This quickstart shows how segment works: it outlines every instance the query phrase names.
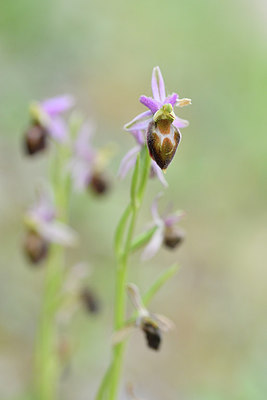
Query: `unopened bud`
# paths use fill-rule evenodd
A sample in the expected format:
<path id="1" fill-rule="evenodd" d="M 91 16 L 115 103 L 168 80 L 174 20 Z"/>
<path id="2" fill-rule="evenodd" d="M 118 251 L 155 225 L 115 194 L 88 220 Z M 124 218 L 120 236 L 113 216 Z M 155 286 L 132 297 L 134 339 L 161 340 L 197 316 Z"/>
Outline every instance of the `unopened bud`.
<path id="1" fill-rule="evenodd" d="M 36 264 L 40 263 L 43 260 L 47 257 L 48 251 L 49 246 L 46 240 L 42 238 L 39 234 L 33 231 L 29 231 L 24 242 L 24 251 L 27 257 L 31 263 Z"/>
<path id="2" fill-rule="evenodd" d="M 33 123 L 26 132 L 25 134 L 24 145 L 26 152 L 29 155 L 33 155 L 44 150 L 46 148 L 47 140 L 47 132 L 46 128 L 45 128 L 38 123 Z"/>

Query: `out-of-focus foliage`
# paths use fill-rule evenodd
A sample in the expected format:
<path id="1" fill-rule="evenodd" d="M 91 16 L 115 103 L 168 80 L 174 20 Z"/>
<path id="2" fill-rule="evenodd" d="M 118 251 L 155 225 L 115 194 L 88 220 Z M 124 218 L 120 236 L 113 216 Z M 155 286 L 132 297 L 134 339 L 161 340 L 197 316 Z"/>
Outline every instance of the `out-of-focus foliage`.
<path id="1" fill-rule="evenodd" d="M 175 158 L 167 173 L 169 185 L 166 195 L 177 208 L 186 209 L 187 217 L 183 224 L 188 236 L 182 248 L 172 253 L 162 250 L 156 258 L 144 265 L 136 254 L 130 278 L 136 281 L 144 292 L 162 270 L 177 260 L 182 266 L 179 274 L 160 292 L 149 308 L 167 315 L 175 321 L 178 329 L 167 336 L 160 353 L 155 355 L 145 347 L 143 337 L 137 332 L 131 339 L 125 367 L 125 381 L 132 381 L 140 396 L 148 399 L 229 400 L 261 400 L 266 398 L 266 313 L 267 169 L 266 154 L 267 144 L 266 125 L 267 55 L 266 2 L 242 0 L 197 0 L 158 2 L 150 0 L 91 2 L 84 0 L 8 1 L 2 0 L 0 6 L 0 206 L 1 230 L 0 253 L 0 398 L 21 400 L 30 385 L 32 372 L 32 353 L 42 295 L 43 271 L 31 269 L 23 257 L 20 246 L 23 237 L 21 215 L 33 199 L 34 183 L 46 176 L 47 161 L 45 155 L 31 161 L 23 156 L 21 146 L 22 134 L 27 125 L 27 105 L 33 99 L 40 99 L 67 92 L 73 93 L 85 115 L 93 116 L 97 122 L 96 144 L 117 142 L 117 153 L 110 168 L 115 176 L 121 157 L 133 144 L 131 136 L 122 132 L 121 126 L 145 108 L 138 103 L 139 94 L 150 94 L 150 79 L 153 66 L 160 65 L 167 87 L 175 89 L 183 97 L 192 97 L 192 106 L 181 110 L 179 116 L 190 120 L 190 126 L 183 131 L 183 139 Z M 96 317 L 89 317 L 81 312 L 75 319 L 71 332 L 74 356 L 62 380 L 61 396 L 65 399 L 91 399 L 107 364 L 111 332 L 113 286 L 112 236 L 123 206 L 127 202 L 129 181 L 118 183 L 115 178 L 113 192 L 104 200 L 86 194 L 73 198 L 71 223 L 80 233 L 82 239 L 80 247 L 68 255 L 69 265 L 80 260 L 90 261 L 93 272 L 89 281 L 102 296 L 103 314 Z M 151 201 L 161 187 L 157 181 L 150 183 L 138 230 L 151 218 L 149 209 Z"/>

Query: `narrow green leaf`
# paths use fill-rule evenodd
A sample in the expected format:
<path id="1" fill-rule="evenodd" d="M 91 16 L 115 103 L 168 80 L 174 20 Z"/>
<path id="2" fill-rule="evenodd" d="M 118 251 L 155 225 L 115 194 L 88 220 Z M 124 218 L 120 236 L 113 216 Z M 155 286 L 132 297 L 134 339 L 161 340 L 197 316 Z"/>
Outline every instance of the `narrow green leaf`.
<path id="1" fill-rule="evenodd" d="M 149 289 L 142 298 L 145 306 L 147 306 L 154 296 L 168 280 L 174 276 L 177 272 L 179 268 L 180 267 L 176 264 L 171 265 L 168 269 L 164 270 L 151 286 Z"/>
<path id="2" fill-rule="evenodd" d="M 161 274 L 159 276 L 151 286 L 147 292 L 142 296 L 142 300 L 145 307 L 147 307 L 152 299 L 165 283 L 177 273 L 180 267 L 176 264 L 174 264 L 168 268 Z M 132 317 L 125 322 L 125 325 L 133 323 L 136 320 L 137 314 L 136 310 L 132 315 Z"/>
<path id="3" fill-rule="evenodd" d="M 132 241 L 131 248 L 130 247 L 131 252 L 135 251 L 139 249 L 146 244 L 147 244 L 152 237 L 155 232 L 157 228 L 157 226 L 155 226 L 144 232 L 139 235 Z"/>
<path id="4" fill-rule="evenodd" d="M 134 170 L 132 178 L 131 189 L 131 200 L 133 205 L 135 205 L 136 201 L 136 193 L 137 189 L 139 172 L 140 168 L 140 153 L 138 153 Z"/>
<path id="5" fill-rule="evenodd" d="M 125 228 L 132 209 L 131 204 L 129 204 L 125 210 L 121 218 L 115 233 L 115 238 L 114 245 L 116 254 L 118 255 L 120 252 L 121 247 Z"/>

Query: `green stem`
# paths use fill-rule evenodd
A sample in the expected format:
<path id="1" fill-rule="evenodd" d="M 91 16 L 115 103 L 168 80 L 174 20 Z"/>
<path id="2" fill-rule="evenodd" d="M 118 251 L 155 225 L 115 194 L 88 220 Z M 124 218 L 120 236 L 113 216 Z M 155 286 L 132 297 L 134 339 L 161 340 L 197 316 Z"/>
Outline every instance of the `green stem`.
<path id="1" fill-rule="evenodd" d="M 57 398 L 58 382 L 60 375 L 60 363 L 58 358 L 57 343 L 56 315 L 58 307 L 58 298 L 62 285 L 64 275 L 65 255 L 64 249 L 61 245 L 52 244 L 50 248 L 48 261 L 45 267 L 45 276 L 43 304 L 41 312 L 39 332 L 36 345 L 36 369 L 35 374 L 36 388 L 36 399 L 41 400 L 54 400 Z M 68 148 L 57 148 L 56 161 L 53 165 L 51 172 L 52 174 L 51 179 L 53 184 L 55 203 L 56 208 L 59 212 L 61 222 L 67 222 L 68 216 L 68 208 L 70 188 L 69 178 L 65 173 L 65 163 L 69 156 Z"/>
<path id="2" fill-rule="evenodd" d="M 129 205 L 126 209 L 118 225 L 115 237 L 115 251 L 117 260 L 116 281 L 115 305 L 114 314 L 114 331 L 118 330 L 125 324 L 126 298 L 126 291 L 128 262 L 131 251 L 132 241 L 135 226 L 139 210 L 142 203 L 147 182 L 150 170 L 150 157 L 147 148 L 143 147 L 140 157 L 138 156 L 134 172 L 133 172 L 131 188 L 131 201 Z M 122 342 L 117 344 L 113 348 L 113 355 L 112 362 L 106 375 L 101 385 L 96 398 L 98 400 L 103 400 L 107 398 L 110 400 L 116 400 L 118 394 L 120 377 L 122 368 L 123 357 L 126 343 Z M 108 394 L 108 398 L 104 396 Z"/>

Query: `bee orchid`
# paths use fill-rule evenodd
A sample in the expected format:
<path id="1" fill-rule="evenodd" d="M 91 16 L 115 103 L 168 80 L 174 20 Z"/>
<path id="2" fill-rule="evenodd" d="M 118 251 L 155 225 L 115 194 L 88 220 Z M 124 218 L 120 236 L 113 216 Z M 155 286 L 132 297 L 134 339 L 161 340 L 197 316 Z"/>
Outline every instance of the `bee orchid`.
<path id="1" fill-rule="evenodd" d="M 77 242 L 77 234 L 68 226 L 57 219 L 56 210 L 46 193 L 39 193 L 39 198 L 37 202 L 26 214 L 24 220 L 27 229 L 27 233 L 24 245 L 25 252 L 31 262 L 36 264 L 46 257 L 50 243 L 55 243 L 64 246 L 74 246 Z"/>
<path id="2" fill-rule="evenodd" d="M 42 102 L 35 102 L 30 105 L 30 113 L 31 123 L 25 134 L 25 149 L 28 155 L 33 155 L 42 151 L 46 148 L 48 136 L 60 143 L 65 142 L 68 140 L 67 128 L 65 123 L 61 116 L 65 112 L 69 110 L 74 104 L 74 100 L 71 95 L 66 95 L 45 100 Z"/>
<path id="3" fill-rule="evenodd" d="M 124 129 L 128 131 L 134 130 L 143 129 L 147 132 L 147 143 L 151 157 L 161 169 L 165 170 L 168 166 L 173 158 L 181 139 L 180 129 L 188 126 L 188 121 L 180 118 L 174 113 L 173 107 L 177 106 L 182 107 L 191 104 L 191 100 L 186 98 L 180 99 L 177 93 L 166 96 L 165 84 L 159 67 L 154 67 L 152 74 L 152 80 L 151 84 L 153 97 L 149 97 L 142 95 L 139 100 L 144 105 L 149 109 L 136 117 L 124 126 Z"/>
<path id="4" fill-rule="evenodd" d="M 185 213 L 182 211 L 175 212 L 177 213 L 160 216 L 158 209 L 158 201 L 162 194 L 160 193 L 154 200 L 151 207 L 151 212 L 153 219 L 153 223 L 157 228 L 154 234 L 145 248 L 142 254 L 142 260 L 147 260 L 153 257 L 158 251 L 163 244 L 167 247 L 173 249 L 177 247 L 182 241 L 184 237 L 184 232 L 180 229 L 176 228 L 175 225 L 184 217 Z"/>
<path id="5" fill-rule="evenodd" d="M 91 142 L 95 127 L 92 121 L 87 121 L 82 126 L 75 141 L 73 151 L 73 157 L 70 166 L 71 174 L 75 190 L 79 192 L 89 188 L 96 194 L 105 194 L 109 188 L 109 183 L 104 173 L 107 164 L 111 156 L 112 151 L 107 148 L 97 150 L 92 146 Z"/>
<path id="6" fill-rule="evenodd" d="M 148 347 L 154 350 L 159 350 L 162 338 L 162 333 L 174 328 L 174 323 L 162 315 L 150 313 L 145 307 L 142 301 L 139 290 L 136 285 L 131 283 L 127 285 L 127 289 L 129 297 L 131 301 L 137 312 L 137 316 L 135 320 L 129 324 L 125 325 L 122 329 L 114 333 L 113 338 L 113 344 L 115 345 L 120 342 L 128 338 L 131 333 L 137 328 L 141 329 L 145 335 Z"/>

